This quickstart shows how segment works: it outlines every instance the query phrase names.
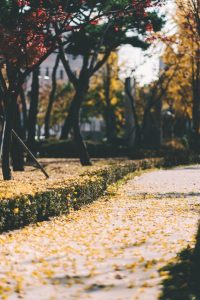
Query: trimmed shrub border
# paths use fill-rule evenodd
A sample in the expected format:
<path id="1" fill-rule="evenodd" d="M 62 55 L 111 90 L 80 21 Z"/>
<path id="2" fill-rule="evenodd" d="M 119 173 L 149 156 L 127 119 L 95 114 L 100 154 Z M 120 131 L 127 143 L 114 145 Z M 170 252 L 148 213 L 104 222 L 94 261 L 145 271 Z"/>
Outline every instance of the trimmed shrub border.
<path id="1" fill-rule="evenodd" d="M 144 159 L 142 160 L 123 162 L 104 167 L 99 170 L 87 173 L 73 180 L 66 183 L 66 185 L 60 188 L 48 189 L 43 192 L 39 192 L 34 195 L 25 195 L 12 199 L 5 199 L 0 201 L 0 232 L 1 232 L 22 227 L 31 223 L 47 220 L 51 217 L 70 213 L 70 211 L 79 209 L 81 206 L 92 202 L 102 195 L 109 185 L 123 178 L 128 174 L 136 171 L 159 167 L 169 167 L 186 164 L 194 163 L 198 163 L 200 160 L 198 155 L 194 155 L 192 156 L 172 157 Z"/>

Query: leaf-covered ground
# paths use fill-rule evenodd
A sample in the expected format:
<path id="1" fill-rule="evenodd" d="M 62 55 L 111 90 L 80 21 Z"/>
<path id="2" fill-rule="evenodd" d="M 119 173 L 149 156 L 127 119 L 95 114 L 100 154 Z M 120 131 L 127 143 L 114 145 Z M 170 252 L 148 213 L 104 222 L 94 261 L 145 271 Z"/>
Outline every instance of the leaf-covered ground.
<path id="1" fill-rule="evenodd" d="M 178 263 L 177 254 L 188 246 L 194 248 L 200 209 L 200 198 L 199 180 L 200 168 L 195 166 L 168 170 L 161 170 L 146 173 L 129 181 L 119 188 L 117 192 L 112 195 L 104 197 L 92 204 L 68 215 L 52 219 L 51 221 L 29 226 L 23 229 L 0 235 L 0 299 L 16 299 L 20 298 L 30 300 L 76 299 L 115 300 L 140 300 L 173 299 L 162 296 L 162 282 L 169 277 L 169 271 L 161 269 L 170 263 Z M 199 298 L 181 298 L 182 300 Z"/>
<path id="2" fill-rule="evenodd" d="M 33 166 L 25 166 L 25 172 L 13 172 L 13 180 L 9 181 L 3 181 L 3 178 L 0 178 L 0 199 L 10 198 L 25 194 L 34 194 L 37 192 L 45 191 L 48 187 L 49 188 L 63 187 L 66 183 L 80 175 L 84 173 L 93 171 L 97 170 L 103 166 L 109 165 L 119 161 L 120 160 L 94 160 L 93 167 L 82 167 L 78 159 L 40 159 L 39 161 L 46 171 L 50 177 L 48 180 L 41 171 Z"/>

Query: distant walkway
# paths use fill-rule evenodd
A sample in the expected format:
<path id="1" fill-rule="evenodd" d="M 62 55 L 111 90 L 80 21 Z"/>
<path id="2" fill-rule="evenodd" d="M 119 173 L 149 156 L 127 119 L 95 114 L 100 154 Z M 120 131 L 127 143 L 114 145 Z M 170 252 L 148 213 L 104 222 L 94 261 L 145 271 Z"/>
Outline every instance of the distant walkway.
<path id="1" fill-rule="evenodd" d="M 169 275 L 166 271 L 158 271 L 170 262 L 176 262 L 176 255 L 188 246 L 194 246 L 198 222 L 200 215 L 200 166 L 190 166 L 171 170 L 163 170 L 148 172 L 130 181 L 118 190 L 118 194 L 110 198 L 104 198 L 68 216 L 56 218 L 51 221 L 29 226 L 23 229 L 0 235 L 0 299 L 5 299 L 4 295 L 9 295 L 7 299 L 46 300 L 71 300 L 75 299 L 116 300 L 160 300 L 163 280 Z"/>

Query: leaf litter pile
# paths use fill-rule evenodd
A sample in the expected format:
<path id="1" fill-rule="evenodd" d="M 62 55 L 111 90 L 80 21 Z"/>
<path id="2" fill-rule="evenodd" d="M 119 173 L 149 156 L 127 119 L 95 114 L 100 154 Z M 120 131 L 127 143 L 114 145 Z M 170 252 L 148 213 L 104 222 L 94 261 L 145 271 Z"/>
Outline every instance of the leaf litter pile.
<path id="1" fill-rule="evenodd" d="M 179 169 L 148 172 L 137 178 L 130 180 L 113 193 L 102 198 L 94 203 L 66 216 L 55 218 L 48 222 L 39 223 L 13 232 L 5 233 L 0 236 L 0 299 L 20 299 L 35 300 L 66 299 L 125 300 L 131 299 L 152 300 L 159 299 L 162 288 L 161 282 L 170 275 L 165 271 L 159 271 L 162 267 L 177 260 L 177 254 L 187 246 L 194 247 L 199 215 L 199 204 L 197 184 L 199 180 L 199 173 L 197 169 Z M 175 187 L 173 178 L 178 178 Z M 187 177 L 187 186 L 184 185 Z M 182 190 L 184 194 L 179 195 Z"/>
<path id="2" fill-rule="evenodd" d="M 0 199 L 4 199 L 19 196 L 23 194 L 33 194 L 44 191 L 49 188 L 63 187 L 66 183 L 80 175 L 89 172 L 95 171 L 105 166 L 118 162 L 119 160 L 112 159 L 110 160 L 95 160 L 93 166 L 87 167 L 82 167 L 77 159 L 43 159 L 45 158 L 39 160 L 44 167 L 47 173 L 51 177 L 48 179 L 46 179 L 43 173 L 38 169 L 33 166 L 25 166 L 25 172 L 13 172 L 13 180 L 9 181 L 3 181 L 3 179 L 0 179 Z"/>

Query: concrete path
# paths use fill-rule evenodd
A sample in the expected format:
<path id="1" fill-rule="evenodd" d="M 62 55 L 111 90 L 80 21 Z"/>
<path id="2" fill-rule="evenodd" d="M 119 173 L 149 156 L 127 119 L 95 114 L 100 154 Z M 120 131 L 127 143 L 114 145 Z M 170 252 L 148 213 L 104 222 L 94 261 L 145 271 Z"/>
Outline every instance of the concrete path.
<path id="1" fill-rule="evenodd" d="M 163 170 L 148 172 L 131 180 L 119 189 L 114 197 L 105 197 L 89 206 L 67 216 L 56 218 L 49 222 L 45 222 L 30 226 L 23 229 L 0 235 L 0 299 L 54 300 L 92 299 L 99 300 L 154 300 L 159 299 L 162 289 L 162 282 L 169 274 L 164 271 L 159 271 L 162 267 L 177 259 L 177 254 L 188 246 L 194 246 L 200 212 L 200 166 L 190 166 L 171 170 Z"/>

